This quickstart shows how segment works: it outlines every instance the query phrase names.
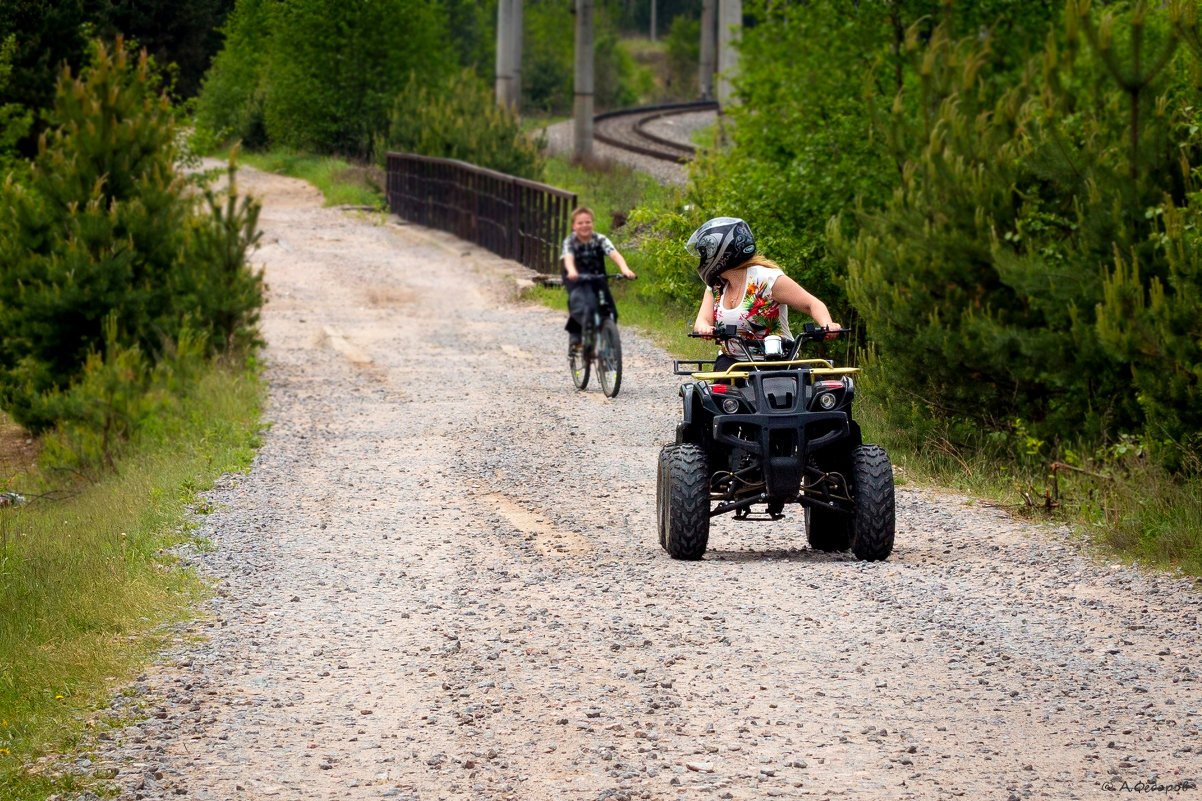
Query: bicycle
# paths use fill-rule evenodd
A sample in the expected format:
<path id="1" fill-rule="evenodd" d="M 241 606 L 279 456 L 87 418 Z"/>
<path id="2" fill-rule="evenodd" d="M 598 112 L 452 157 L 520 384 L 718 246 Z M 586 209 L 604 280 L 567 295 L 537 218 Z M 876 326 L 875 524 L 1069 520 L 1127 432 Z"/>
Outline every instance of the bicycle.
<path id="1" fill-rule="evenodd" d="M 593 364 L 598 365 L 598 375 L 603 392 L 609 398 L 615 397 L 620 390 L 622 374 L 622 356 L 620 339 L 616 322 L 616 311 L 609 301 L 609 293 L 597 291 L 597 308 L 592 321 L 583 327 L 581 348 L 572 350 L 569 356 L 569 367 L 576 389 L 583 390 L 587 387 Z M 598 282 L 626 278 L 620 273 L 586 274 L 579 276 L 578 281 Z"/>

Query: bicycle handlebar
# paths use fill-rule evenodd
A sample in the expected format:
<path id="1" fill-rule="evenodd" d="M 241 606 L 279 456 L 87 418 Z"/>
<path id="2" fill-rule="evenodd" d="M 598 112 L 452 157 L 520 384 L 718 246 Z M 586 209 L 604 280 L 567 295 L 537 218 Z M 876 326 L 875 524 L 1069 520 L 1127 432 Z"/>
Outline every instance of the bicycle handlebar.
<path id="1" fill-rule="evenodd" d="M 586 281 L 593 282 L 601 280 L 617 279 L 620 280 L 637 280 L 634 278 L 628 278 L 624 275 L 620 273 L 606 273 L 604 274 L 578 274 L 577 279 L 565 279 L 567 280 Z"/>

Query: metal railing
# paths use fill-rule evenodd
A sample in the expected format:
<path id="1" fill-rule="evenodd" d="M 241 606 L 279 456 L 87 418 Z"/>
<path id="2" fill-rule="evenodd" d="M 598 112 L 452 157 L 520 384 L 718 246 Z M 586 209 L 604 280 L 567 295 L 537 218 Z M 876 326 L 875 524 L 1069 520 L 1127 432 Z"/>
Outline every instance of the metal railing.
<path id="1" fill-rule="evenodd" d="M 577 202 L 575 193 L 454 160 L 390 152 L 386 162 L 386 194 L 390 210 L 405 220 L 448 232 L 546 275 L 557 275 L 560 248 L 570 229 L 568 217 Z"/>

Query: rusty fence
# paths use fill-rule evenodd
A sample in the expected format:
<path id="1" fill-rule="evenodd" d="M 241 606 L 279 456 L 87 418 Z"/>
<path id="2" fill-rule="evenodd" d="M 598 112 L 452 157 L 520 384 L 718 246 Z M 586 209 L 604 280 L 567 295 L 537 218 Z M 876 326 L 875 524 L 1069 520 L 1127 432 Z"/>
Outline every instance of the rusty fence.
<path id="1" fill-rule="evenodd" d="M 559 249 L 570 229 L 568 217 L 576 202 L 576 195 L 565 190 L 453 160 L 390 152 L 386 164 L 386 194 L 390 210 L 405 220 L 448 232 L 546 275 L 558 274 Z"/>

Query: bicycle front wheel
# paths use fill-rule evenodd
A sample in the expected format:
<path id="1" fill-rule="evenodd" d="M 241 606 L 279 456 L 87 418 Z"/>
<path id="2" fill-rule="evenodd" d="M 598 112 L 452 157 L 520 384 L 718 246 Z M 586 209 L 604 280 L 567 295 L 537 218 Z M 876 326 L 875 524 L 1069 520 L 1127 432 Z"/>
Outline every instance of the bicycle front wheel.
<path id="1" fill-rule="evenodd" d="M 569 366 L 575 388 L 582 390 L 587 387 L 590 375 L 590 368 L 591 366 L 587 351 L 582 348 L 576 348 L 571 350 L 569 357 Z"/>
<path id="2" fill-rule="evenodd" d="M 598 355 L 598 372 L 604 394 L 609 397 L 615 397 L 618 393 L 621 385 L 622 369 L 622 357 L 620 340 L 617 325 L 613 320 L 608 319 L 603 322 L 600 333 L 597 351 Z"/>

